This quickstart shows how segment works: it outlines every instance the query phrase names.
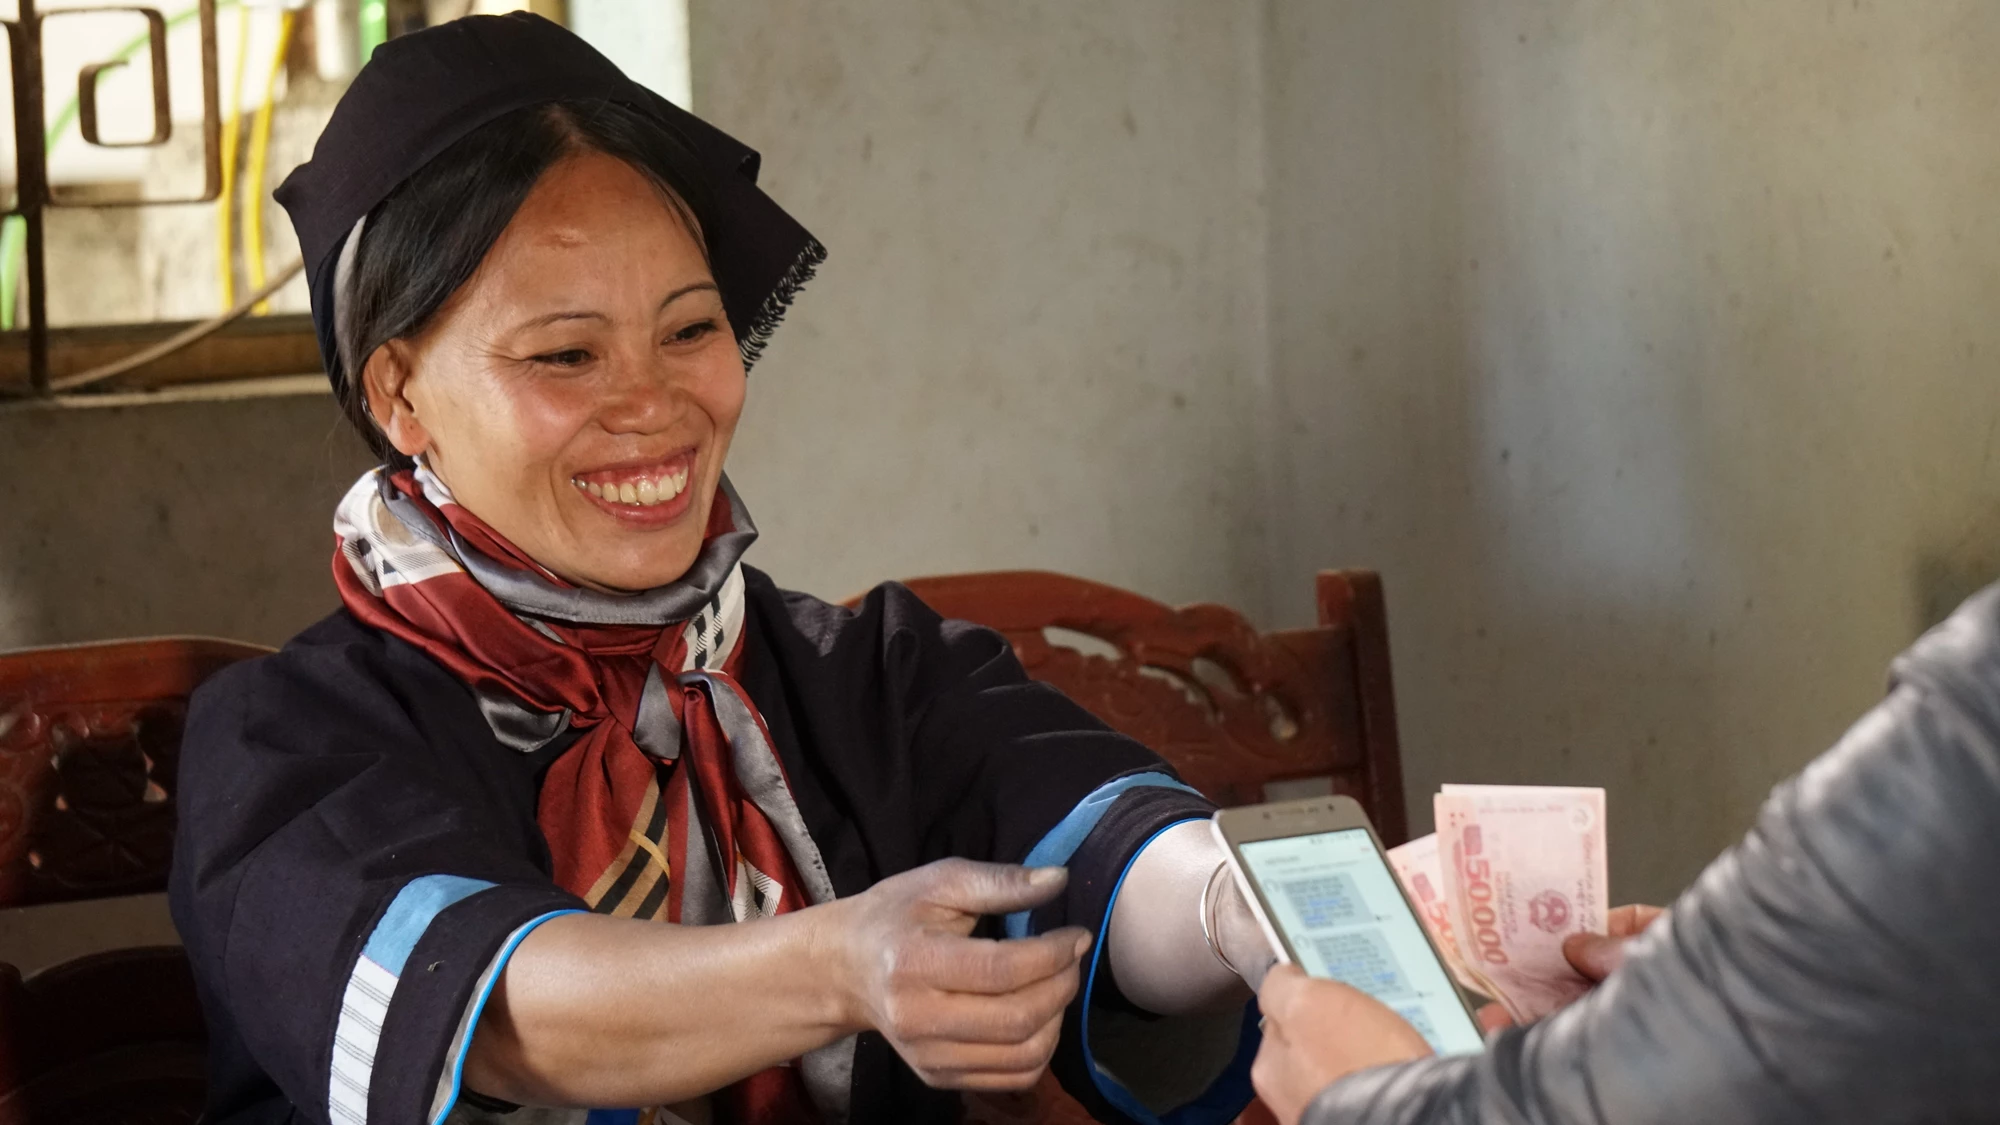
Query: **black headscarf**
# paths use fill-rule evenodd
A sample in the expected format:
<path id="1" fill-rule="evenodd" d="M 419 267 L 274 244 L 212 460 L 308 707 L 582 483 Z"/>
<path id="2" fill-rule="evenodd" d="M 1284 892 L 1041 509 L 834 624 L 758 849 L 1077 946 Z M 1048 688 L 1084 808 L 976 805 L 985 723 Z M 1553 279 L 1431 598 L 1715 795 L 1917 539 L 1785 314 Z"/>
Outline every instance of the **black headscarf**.
<path id="1" fill-rule="evenodd" d="M 653 117 L 684 143 L 707 174 L 713 196 L 707 237 L 723 250 L 711 266 L 747 366 L 755 362 L 798 288 L 808 280 L 826 252 L 817 240 L 756 186 L 760 155 L 726 134 L 629 79 L 613 63 L 572 33 L 536 15 L 515 13 L 504 16 L 462 18 L 387 42 L 377 49 L 342 97 L 308 161 L 294 170 L 274 195 L 291 217 L 304 255 L 316 331 L 329 376 L 338 390 L 347 378 L 336 329 L 342 250 L 358 223 L 406 179 L 470 131 L 510 111 L 548 101 L 598 99 L 617 101 Z"/>

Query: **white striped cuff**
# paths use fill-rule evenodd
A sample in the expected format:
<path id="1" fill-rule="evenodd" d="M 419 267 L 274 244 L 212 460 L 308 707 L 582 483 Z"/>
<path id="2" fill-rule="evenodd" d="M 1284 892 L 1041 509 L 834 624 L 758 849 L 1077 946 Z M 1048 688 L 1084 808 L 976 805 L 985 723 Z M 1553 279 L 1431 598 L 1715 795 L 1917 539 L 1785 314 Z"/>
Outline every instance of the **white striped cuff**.
<path id="1" fill-rule="evenodd" d="M 334 1041 L 328 1095 L 329 1116 L 336 1125 L 367 1125 L 371 1081 L 382 1030 L 402 971 L 412 950 L 435 918 L 446 908 L 494 884 L 485 881 L 445 875 L 430 875 L 412 880 L 397 893 L 369 936 L 346 985 Z"/>

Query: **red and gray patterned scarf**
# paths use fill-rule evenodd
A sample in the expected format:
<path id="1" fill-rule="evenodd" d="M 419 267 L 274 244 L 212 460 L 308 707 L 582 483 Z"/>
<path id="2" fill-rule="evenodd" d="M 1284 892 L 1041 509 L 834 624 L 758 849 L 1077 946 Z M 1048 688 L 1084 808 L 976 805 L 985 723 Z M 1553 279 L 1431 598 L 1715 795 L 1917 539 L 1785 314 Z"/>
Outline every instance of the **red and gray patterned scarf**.
<path id="1" fill-rule="evenodd" d="M 726 478 L 721 482 L 700 554 L 685 577 L 667 586 L 624 597 L 579 588 L 554 576 L 453 500 L 444 483 L 421 464 L 409 471 L 374 470 L 359 479 L 337 509 L 334 573 L 344 604 L 361 622 L 414 644 L 471 687 L 495 736 L 512 750 L 534 751 L 570 729 L 582 733 L 545 773 L 537 820 L 551 850 L 556 882 L 601 913 L 681 924 L 722 924 L 789 912 L 834 897 L 823 862 L 803 823 L 761 715 L 738 682 L 746 611 L 740 556 L 757 532 Z M 852 1050 L 851 1039 L 738 1082 L 721 1099 L 735 1121 L 782 1122 L 814 1118 L 813 1104 L 830 1117 L 844 1117 Z"/>

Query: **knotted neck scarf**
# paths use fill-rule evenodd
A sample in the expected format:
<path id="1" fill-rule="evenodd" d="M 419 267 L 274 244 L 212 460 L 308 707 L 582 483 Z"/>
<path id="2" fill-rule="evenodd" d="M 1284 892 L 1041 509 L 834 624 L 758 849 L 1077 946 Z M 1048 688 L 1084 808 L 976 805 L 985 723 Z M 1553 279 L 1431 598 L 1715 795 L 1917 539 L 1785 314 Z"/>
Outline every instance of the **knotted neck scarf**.
<path id="1" fill-rule="evenodd" d="M 555 881 L 603 914 L 688 925 L 738 922 L 785 913 L 834 898 L 824 863 L 804 825 L 764 721 L 739 682 L 746 615 L 741 555 L 757 535 L 754 525 L 726 477 L 721 482 L 698 558 L 681 580 L 627 597 L 583 589 L 553 576 L 453 499 L 446 485 L 420 461 L 411 471 L 371 470 L 351 488 L 336 512 L 335 578 L 346 608 L 363 622 L 417 646 L 469 686 L 501 745 L 531 753 L 571 729 L 579 734 L 544 775 L 537 820 L 551 851 Z M 844 1118 L 853 1049 L 851 1038 L 757 1074 L 723 1091 L 722 1105 L 740 1123 Z"/>

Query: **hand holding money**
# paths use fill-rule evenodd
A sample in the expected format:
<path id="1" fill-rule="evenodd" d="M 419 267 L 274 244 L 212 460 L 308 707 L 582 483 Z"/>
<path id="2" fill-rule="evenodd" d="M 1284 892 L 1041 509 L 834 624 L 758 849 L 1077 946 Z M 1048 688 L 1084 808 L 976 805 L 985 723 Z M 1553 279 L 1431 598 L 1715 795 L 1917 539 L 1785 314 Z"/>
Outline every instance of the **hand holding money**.
<path id="1" fill-rule="evenodd" d="M 1608 927 L 1604 794 L 1602 789 L 1448 785 L 1433 799 L 1438 833 L 1390 851 L 1391 863 L 1457 980 L 1463 985 L 1500 1003 L 1514 1021 L 1524 1022 L 1542 1017 L 1580 997 L 1593 984 L 1565 956 L 1565 941 L 1576 935 L 1605 933 Z"/>
<path id="2" fill-rule="evenodd" d="M 1605 932 L 1601 934 L 1573 934 L 1565 941 L 1564 952 L 1571 965 L 1593 982 L 1602 982 L 1622 964 L 1626 945 L 1664 914 L 1664 909 L 1656 906 L 1633 904 L 1615 908 L 1610 911 Z"/>

